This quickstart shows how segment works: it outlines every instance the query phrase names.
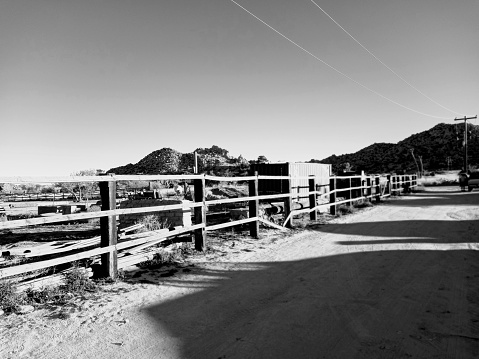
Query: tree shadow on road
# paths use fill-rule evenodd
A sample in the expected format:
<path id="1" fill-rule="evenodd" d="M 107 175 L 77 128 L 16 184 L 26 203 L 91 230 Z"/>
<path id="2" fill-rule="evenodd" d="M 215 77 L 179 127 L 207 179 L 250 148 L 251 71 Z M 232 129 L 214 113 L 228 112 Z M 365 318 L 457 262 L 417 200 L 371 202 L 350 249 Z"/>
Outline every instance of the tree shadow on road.
<path id="1" fill-rule="evenodd" d="M 193 280 L 188 279 L 191 273 L 169 278 L 160 284 L 167 286 L 196 288 L 196 292 L 146 308 L 146 312 L 158 329 L 157 343 L 137 357 L 154 357 L 164 352 L 164 332 L 179 342 L 179 353 L 173 356 L 164 355 L 155 357 L 204 358 L 361 358 L 414 357 L 428 358 L 447 357 L 475 358 L 479 353 L 478 341 L 479 329 L 479 252 L 469 250 L 447 251 L 417 251 L 386 251 L 351 253 L 297 261 L 253 263 L 211 264 L 195 270 Z"/>
<path id="2" fill-rule="evenodd" d="M 351 245 L 374 244 L 411 243 L 449 244 L 454 243 L 478 243 L 479 224 L 479 220 L 455 220 L 451 219 L 451 221 L 429 220 L 380 221 L 376 222 L 345 223 L 341 224 L 330 224 L 316 227 L 316 231 L 326 233 L 330 233 L 351 236 L 355 236 L 376 237 L 365 241 L 356 239 L 348 240 L 343 240 L 341 236 L 335 243 Z M 450 214 L 460 216 L 462 212 L 456 212 Z"/>
<path id="3" fill-rule="evenodd" d="M 473 203 L 479 206 L 479 192 L 443 191 L 425 191 L 405 195 L 405 196 L 396 197 L 397 200 L 388 201 L 388 205 L 395 206 L 421 207 L 430 206 L 469 206 Z"/>

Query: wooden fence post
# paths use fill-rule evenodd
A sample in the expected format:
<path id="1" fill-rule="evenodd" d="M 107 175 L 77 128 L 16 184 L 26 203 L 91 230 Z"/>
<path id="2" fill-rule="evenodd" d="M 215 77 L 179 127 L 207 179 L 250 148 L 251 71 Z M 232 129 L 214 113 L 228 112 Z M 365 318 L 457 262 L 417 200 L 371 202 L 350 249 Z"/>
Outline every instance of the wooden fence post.
<path id="1" fill-rule="evenodd" d="M 196 177 L 194 180 L 194 201 L 200 203 L 204 204 L 200 207 L 195 207 L 194 211 L 195 225 L 203 223 L 206 227 L 206 215 L 205 192 L 205 177 L 197 179 Z M 195 230 L 195 249 L 198 251 L 204 251 L 205 247 L 206 237 L 206 231 L 205 227 Z"/>
<path id="2" fill-rule="evenodd" d="M 100 223 L 101 239 L 100 241 L 101 247 L 106 247 L 117 244 L 117 230 L 116 215 L 105 217 L 100 217 Z M 99 183 L 101 200 L 101 210 L 103 211 L 116 209 L 116 181 L 104 181 Z M 113 250 L 107 253 L 101 254 L 101 266 L 102 276 L 109 277 L 115 279 L 117 276 L 117 250 Z"/>
<path id="3" fill-rule="evenodd" d="M 380 182 L 380 178 L 381 177 L 377 176 L 374 178 L 375 184 L 375 188 L 376 188 L 375 192 L 376 196 L 376 202 L 380 202 L 381 196 Z"/>
<path id="4" fill-rule="evenodd" d="M 345 198 L 351 200 L 352 198 L 352 189 L 351 191 L 352 183 L 352 179 L 350 176 L 348 179 L 349 183 L 349 187 L 348 188 L 345 192 L 346 193 Z M 347 204 L 345 205 L 351 206 L 353 202 L 349 201 L 345 203 Z"/>
<path id="5" fill-rule="evenodd" d="M 336 177 L 331 177 L 330 180 L 330 214 L 332 215 L 336 215 Z"/>
<path id="6" fill-rule="evenodd" d="M 256 170 L 254 173 L 255 179 L 249 181 L 249 197 L 256 197 L 259 195 L 258 190 L 258 173 Z M 249 200 L 249 218 L 258 217 L 259 215 L 259 199 Z M 250 229 L 250 236 L 257 239 L 259 236 L 259 221 L 257 220 L 249 223 Z"/>
<path id="7" fill-rule="evenodd" d="M 316 178 L 314 175 L 309 177 L 309 190 L 310 192 L 318 190 L 316 188 Z M 316 193 L 314 193 L 309 195 L 309 203 L 310 209 L 316 207 L 317 203 L 317 197 Z M 310 212 L 310 220 L 312 220 L 316 221 L 317 219 L 317 210 L 314 210 Z"/>
<path id="8" fill-rule="evenodd" d="M 289 196 L 284 199 L 284 216 L 285 220 L 289 218 L 292 210 L 292 200 L 291 193 L 292 195 L 291 180 L 291 176 L 289 176 L 289 179 L 285 180 L 287 192 Z M 291 228 L 293 225 L 293 216 L 291 216 L 291 217 L 288 221 L 285 226 L 287 228 Z"/>
<path id="9" fill-rule="evenodd" d="M 387 179 L 386 188 L 387 194 L 392 195 L 392 177 L 391 175 L 387 175 Z"/>
<path id="10" fill-rule="evenodd" d="M 372 200 L 373 188 L 371 186 L 371 177 L 367 177 L 366 180 L 366 196 L 369 202 L 373 201 Z"/>

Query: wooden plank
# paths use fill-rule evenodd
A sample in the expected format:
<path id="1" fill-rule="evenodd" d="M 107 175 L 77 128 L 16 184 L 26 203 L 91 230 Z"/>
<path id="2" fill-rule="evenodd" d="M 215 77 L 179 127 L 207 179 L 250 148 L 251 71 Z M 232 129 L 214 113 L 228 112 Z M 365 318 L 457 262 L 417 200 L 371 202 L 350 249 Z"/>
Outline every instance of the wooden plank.
<path id="1" fill-rule="evenodd" d="M 5 278 L 24 273 L 54 266 L 71 262 L 103 254 L 113 250 L 115 250 L 115 246 L 108 246 L 110 247 L 97 248 L 79 253 L 58 258 L 37 262 L 14 266 L 0 269 L 0 278 Z"/>
<path id="2" fill-rule="evenodd" d="M 111 177 L 116 181 L 156 181 L 177 180 L 189 180 L 200 179 L 204 177 L 204 175 L 198 174 L 191 174 L 189 175 L 115 175 Z"/>
<path id="3" fill-rule="evenodd" d="M 249 201 L 249 218 L 259 218 L 259 201 L 257 198 L 258 194 L 258 173 L 259 172 L 255 171 L 255 176 L 253 176 L 253 180 L 249 181 L 249 197 L 255 197 L 256 199 Z M 250 222 L 250 234 L 252 238 L 258 238 L 259 232 L 259 221 Z"/>
<path id="4" fill-rule="evenodd" d="M 255 179 L 257 177 L 252 176 L 236 177 L 223 177 L 215 176 L 205 175 L 205 179 L 207 180 L 214 181 L 225 181 L 229 182 L 242 181 L 250 181 Z"/>
<path id="5" fill-rule="evenodd" d="M 100 236 L 96 237 L 78 242 L 80 243 L 65 244 L 61 246 L 57 247 L 44 248 L 40 250 L 36 250 L 33 247 L 31 253 L 25 253 L 24 256 L 25 258 L 29 258 L 47 255 L 54 255 L 62 253 L 80 249 L 81 248 L 85 248 L 97 246 L 100 244 Z"/>
<path id="6" fill-rule="evenodd" d="M 167 233 L 169 232 L 169 228 L 166 228 L 162 229 L 150 231 L 147 231 L 123 236 L 121 239 L 122 242 L 129 240 L 133 240 L 134 239 L 148 237 L 148 236 L 160 234 Z"/>
<path id="7" fill-rule="evenodd" d="M 66 215 L 53 216 L 49 217 L 34 218 L 4 222 L 0 222 L 0 230 L 21 227 L 68 221 L 85 220 L 83 219 L 99 218 L 124 214 L 146 213 L 164 211 L 178 209 L 197 207 L 201 207 L 203 205 L 199 203 L 184 203 L 182 204 L 168 205 L 164 206 L 144 207 L 135 208 L 117 209 L 107 210 L 99 212 L 89 212 Z"/>
<path id="8" fill-rule="evenodd" d="M 117 243 L 117 232 L 116 215 L 100 218 L 101 244 L 100 242 L 101 247 L 106 247 L 115 246 Z M 112 210 L 116 208 L 116 182 L 101 182 L 99 185 L 102 204 L 102 211 Z M 101 254 L 101 270 L 103 276 L 115 279 L 118 273 L 117 262 L 117 251 L 115 250 Z"/>
<path id="9" fill-rule="evenodd" d="M 180 234 L 197 230 L 205 227 L 205 223 L 203 223 L 189 227 L 184 227 L 183 229 L 179 230 L 164 232 L 145 237 L 132 240 L 119 243 L 116 246 L 117 250 L 121 250 L 139 245 L 146 243 L 151 242 L 157 239 L 160 239 Z"/>
<path id="10" fill-rule="evenodd" d="M 55 183 L 59 182 L 64 183 L 72 183 L 91 182 L 95 182 L 114 181 L 114 179 L 107 176 L 24 176 L 18 177 L 0 177 L 0 183 L 11 183 L 15 184 L 26 183 Z"/>
<path id="11" fill-rule="evenodd" d="M 184 233 L 191 232 L 192 232 L 197 229 L 204 228 L 204 224 L 200 224 L 194 226 L 188 227 L 184 227 L 178 228 L 172 231 L 168 231 L 168 232 L 156 235 L 151 237 L 151 239 L 147 242 L 131 249 L 129 251 L 137 252 L 137 251 L 159 243 L 170 238 L 171 237 L 179 235 Z M 117 245 L 118 249 L 119 245 Z M 146 239 L 149 237 L 145 238 Z"/>
<path id="12" fill-rule="evenodd" d="M 207 231 L 211 231 L 229 227 L 247 223 L 254 221 L 258 221 L 259 219 L 259 217 L 255 217 L 251 218 L 248 218 L 236 221 L 228 222 L 220 224 L 209 226 L 205 227 Z"/>
<path id="13" fill-rule="evenodd" d="M 281 226 L 270 221 L 266 220 L 262 218 L 259 218 L 258 221 L 268 226 L 284 231 L 289 231 L 288 229 Z"/>

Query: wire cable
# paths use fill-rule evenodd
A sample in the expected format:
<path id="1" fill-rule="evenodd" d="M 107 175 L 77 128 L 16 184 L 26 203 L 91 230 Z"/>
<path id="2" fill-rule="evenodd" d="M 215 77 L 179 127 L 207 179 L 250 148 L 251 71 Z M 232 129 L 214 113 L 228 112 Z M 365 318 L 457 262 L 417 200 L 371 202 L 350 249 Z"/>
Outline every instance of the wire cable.
<path id="1" fill-rule="evenodd" d="M 334 19 L 322 8 L 313 0 L 309 0 L 327 16 L 341 29 L 352 39 L 360 46 L 380 63 L 401 80 L 417 92 L 432 102 L 444 109 L 448 111 L 457 115 L 461 115 L 460 113 L 450 109 L 444 106 L 433 99 L 414 86 L 386 64 L 360 42 L 352 35 L 342 26 Z"/>
<path id="2" fill-rule="evenodd" d="M 448 117 L 437 116 L 424 113 L 404 105 L 383 95 L 380 93 L 366 86 L 339 70 L 334 67 L 315 55 L 298 44 L 271 26 L 238 3 L 234 0 L 229 0 L 240 8 L 272 30 L 285 39 L 297 47 L 301 50 L 322 63 L 334 71 L 365 89 L 386 100 L 398 106 L 418 114 L 428 117 L 439 119 L 450 120 L 450 118 Z"/>

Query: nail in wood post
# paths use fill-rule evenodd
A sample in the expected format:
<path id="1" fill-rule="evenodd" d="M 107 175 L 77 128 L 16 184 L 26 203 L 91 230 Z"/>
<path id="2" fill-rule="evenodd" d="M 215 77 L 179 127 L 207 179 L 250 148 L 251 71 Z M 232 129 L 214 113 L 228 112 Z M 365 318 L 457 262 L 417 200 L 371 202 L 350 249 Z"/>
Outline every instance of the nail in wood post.
<path id="1" fill-rule="evenodd" d="M 314 193 L 309 195 L 309 203 L 310 209 L 316 207 L 317 201 L 317 197 L 316 193 Z M 309 192 L 316 191 L 316 177 L 312 175 L 309 179 Z M 310 213 L 310 220 L 317 220 L 317 211 L 316 209 L 312 211 Z"/>
<path id="2" fill-rule="evenodd" d="M 376 202 L 380 202 L 381 196 L 380 183 L 380 179 L 378 176 L 374 178 L 375 184 L 375 190 L 376 198 Z"/>
<path id="3" fill-rule="evenodd" d="M 202 223 L 206 225 L 206 215 L 205 192 L 205 178 L 204 176 L 201 178 L 194 178 L 194 198 L 195 202 L 204 204 L 200 207 L 195 207 L 194 212 L 195 224 L 200 224 Z M 204 227 L 202 228 L 196 229 L 194 233 L 195 237 L 195 249 L 198 251 L 205 251 L 206 231 Z"/>
<path id="4" fill-rule="evenodd" d="M 331 177 L 330 180 L 330 214 L 332 215 L 336 215 L 336 191 L 335 193 L 336 187 L 336 177 Z"/>
<path id="5" fill-rule="evenodd" d="M 100 217 L 101 242 L 100 240 L 101 247 L 106 247 L 117 244 L 117 232 L 116 215 L 105 217 Z M 104 181 L 99 183 L 101 202 L 101 210 L 103 211 L 116 209 L 116 181 Z M 115 279 L 117 276 L 118 267 L 117 266 L 117 250 L 113 250 L 108 253 L 101 254 L 101 270 L 103 276 Z"/>
<path id="6" fill-rule="evenodd" d="M 284 199 L 284 209 L 285 213 L 284 214 L 284 218 L 287 219 L 289 217 L 292 210 L 292 198 L 293 197 L 289 196 Z M 291 181 L 291 176 L 289 176 L 289 179 L 285 180 L 285 187 L 287 191 L 287 194 L 290 195 L 292 194 Z M 293 225 L 293 218 L 291 215 L 291 217 L 285 226 L 287 228 L 291 228 Z"/>
<path id="7" fill-rule="evenodd" d="M 259 195 L 258 188 L 258 173 L 256 170 L 254 173 L 255 179 L 249 181 L 249 197 L 256 197 Z M 258 217 L 259 215 L 259 199 L 249 200 L 249 218 Z M 257 220 L 249 223 L 250 229 L 250 234 L 252 238 L 258 238 L 259 234 L 259 221 Z"/>

